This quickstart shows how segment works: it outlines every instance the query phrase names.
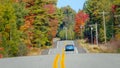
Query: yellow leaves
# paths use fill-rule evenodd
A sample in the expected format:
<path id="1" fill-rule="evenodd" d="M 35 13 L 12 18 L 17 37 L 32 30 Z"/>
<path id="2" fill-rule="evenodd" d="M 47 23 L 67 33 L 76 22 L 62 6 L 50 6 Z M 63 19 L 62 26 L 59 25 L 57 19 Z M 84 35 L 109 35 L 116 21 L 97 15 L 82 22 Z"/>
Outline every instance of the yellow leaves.
<path id="1" fill-rule="evenodd" d="M 10 24 L 7 24 L 5 27 L 5 28 L 10 29 L 11 25 L 10 27 Z"/>
<path id="2" fill-rule="evenodd" d="M 116 40 L 120 40 L 120 33 L 119 33 L 115 35 Z"/>
<path id="3" fill-rule="evenodd" d="M 30 23 L 28 23 L 20 27 L 21 32 L 22 31 L 25 31 L 26 29 L 30 28 Z"/>
<path id="4" fill-rule="evenodd" d="M 93 14 L 96 16 L 98 15 L 99 11 L 100 10 L 95 10 Z"/>
<path id="5" fill-rule="evenodd" d="M 5 25 L 6 32 L 7 31 L 9 31 L 11 27 L 10 24 L 9 24 Z"/>
<path id="6" fill-rule="evenodd" d="M 21 26 L 20 29 L 22 31 L 24 31 L 26 29 L 25 26 Z"/>
<path id="7" fill-rule="evenodd" d="M 24 31 L 30 28 L 32 28 L 33 25 L 32 25 L 34 21 L 34 15 L 30 16 L 26 16 L 25 20 L 25 24 L 22 26 L 20 28 L 21 31 Z"/>
<path id="8" fill-rule="evenodd" d="M 7 32 L 3 32 L 2 35 L 3 36 L 7 38 L 9 37 L 9 34 Z"/>
<path id="9" fill-rule="evenodd" d="M 26 39 L 25 41 L 24 39 L 24 43 L 27 45 L 30 45 L 31 43 L 30 39 Z"/>

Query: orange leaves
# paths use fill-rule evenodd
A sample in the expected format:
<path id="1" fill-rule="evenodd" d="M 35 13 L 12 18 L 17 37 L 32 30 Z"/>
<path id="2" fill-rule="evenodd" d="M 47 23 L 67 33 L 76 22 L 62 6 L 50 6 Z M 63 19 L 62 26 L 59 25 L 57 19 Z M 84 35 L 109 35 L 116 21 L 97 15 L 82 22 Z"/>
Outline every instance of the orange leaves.
<path id="1" fill-rule="evenodd" d="M 82 26 L 84 26 L 86 21 L 88 20 L 89 16 L 89 15 L 82 11 L 80 11 L 76 14 L 75 19 L 75 23 L 76 21 L 75 26 L 75 32 L 78 33 L 79 33 L 81 25 Z"/>
<path id="2" fill-rule="evenodd" d="M 20 28 L 21 31 L 24 31 L 30 28 L 32 28 L 32 25 L 34 21 L 34 15 L 30 15 L 32 16 L 26 16 L 25 19 L 25 24 L 22 26 Z"/>
<path id="3" fill-rule="evenodd" d="M 31 27 L 32 26 L 28 23 L 29 24 L 26 24 L 20 27 L 20 30 L 23 31 L 24 31 Z"/>
<path id="4" fill-rule="evenodd" d="M 56 19 L 51 19 L 49 20 L 50 22 L 49 26 L 52 26 L 50 27 L 54 26 L 58 26 L 58 20 Z"/>
<path id="5" fill-rule="evenodd" d="M 75 19 L 76 23 L 81 24 L 79 25 L 84 25 L 84 24 L 89 17 L 88 14 L 87 14 L 82 11 L 81 11 L 77 13 Z"/>
<path id="6" fill-rule="evenodd" d="M 22 26 L 20 28 L 21 31 L 25 32 L 26 36 L 27 34 L 27 39 L 24 39 L 23 41 L 28 47 L 28 48 L 32 46 L 31 39 L 33 38 L 33 34 L 32 31 L 28 30 L 33 28 L 34 17 L 35 16 L 31 14 L 30 16 L 26 16 L 25 19 L 25 24 Z"/>
<path id="7" fill-rule="evenodd" d="M 46 9 L 48 10 L 46 11 L 50 14 L 53 14 L 54 13 L 56 9 L 54 5 L 52 4 L 48 4 L 43 7 Z"/>
<path id="8" fill-rule="evenodd" d="M 56 35 L 58 27 L 58 20 L 56 19 L 50 19 L 50 25 L 49 23 L 50 28 L 50 32 L 48 34 L 52 36 L 53 39 Z"/>
<path id="9" fill-rule="evenodd" d="M 118 40 L 120 40 L 120 33 L 119 33 L 115 35 L 115 39 Z"/>
<path id="10" fill-rule="evenodd" d="M 0 54 L 0 58 L 3 58 L 3 56 L 4 55 Z"/>
<path id="11" fill-rule="evenodd" d="M 2 47 L 0 47 L 0 51 L 3 51 L 5 49 Z"/>
<path id="12" fill-rule="evenodd" d="M 3 51 L 5 49 L 2 47 L 0 47 L 0 51 Z M 0 58 L 3 58 L 3 56 L 4 55 L 0 54 Z"/>

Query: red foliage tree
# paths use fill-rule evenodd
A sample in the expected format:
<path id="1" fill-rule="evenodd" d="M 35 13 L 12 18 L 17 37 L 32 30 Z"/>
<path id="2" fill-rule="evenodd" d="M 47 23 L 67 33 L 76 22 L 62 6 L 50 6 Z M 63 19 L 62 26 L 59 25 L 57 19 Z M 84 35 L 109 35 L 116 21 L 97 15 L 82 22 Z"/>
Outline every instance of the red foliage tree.
<path id="1" fill-rule="evenodd" d="M 58 20 L 54 17 L 50 18 L 52 17 L 49 18 L 49 23 L 50 31 L 48 33 L 50 37 L 51 35 L 51 39 L 55 37 L 56 37 L 57 30 L 58 26 Z M 56 9 L 55 5 L 50 3 L 51 4 L 47 4 L 43 7 L 45 8 L 47 13 L 52 15 L 53 17 L 52 13 L 53 15 L 56 11 Z"/>
<path id="2" fill-rule="evenodd" d="M 54 13 L 56 9 L 54 5 L 52 4 L 46 4 L 44 7 L 47 11 L 49 14 L 53 14 Z"/>
<path id="3" fill-rule="evenodd" d="M 75 25 L 74 29 L 77 34 L 81 33 L 80 32 L 80 28 L 81 26 L 84 27 L 86 21 L 88 20 L 89 16 L 89 15 L 82 11 L 80 11 L 76 14 L 75 19 Z"/>
<path id="4" fill-rule="evenodd" d="M 112 5 L 112 8 L 111 9 L 113 13 L 116 11 L 117 5 Z"/>
<path id="5" fill-rule="evenodd" d="M 52 38 L 56 37 L 57 30 L 58 26 L 58 20 L 56 19 L 50 19 L 50 24 L 49 22 L 50 29 L 49 34 Z"/>
<path id="6" fill-rule="evenodd" d="M 4 55 L 0 54 L 0 58 L 3 58 L 3 56 Z"/>
<path id="7" fill-rule="evenodd" d="M 24 25 L 21 26 L 20 29 L 22 31 L 27 35 L 27 39 L 24 39 L 25 44 L 28 46 L 29 49 L 32 45 L 31 40 L 33 36 L 33 34 L 31 30 L 33 29 L 33 26 L 35 14 L 30 13 L 33 11 L 31 11 L 30 10 L 29 15 L 25 16 L 25 21 Z M 26 3 L 26 9 L 27 9 L 33 6 L 34 4 L 34 0 L 21 0 Z"/>
<path id="8" fill-rule="evenodd" d="M 2 47 L 0 47 L 0 51 L 3 51 L 5 49 Z M 0 54 L 0 58 L 3 58 L 3 56 L 4 55 Z"/>

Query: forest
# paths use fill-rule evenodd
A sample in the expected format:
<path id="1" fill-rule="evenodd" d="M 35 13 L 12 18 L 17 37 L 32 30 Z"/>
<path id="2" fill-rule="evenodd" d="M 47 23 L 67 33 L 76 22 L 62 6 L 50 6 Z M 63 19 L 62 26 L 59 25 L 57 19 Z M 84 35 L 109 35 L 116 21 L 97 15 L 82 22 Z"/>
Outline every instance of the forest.
<path id="1" fill-rule="evenodd" d="M 46 48 L 46 46 L 52 46 L 53 44 L 53 38 L 59 38 L 62 40 L 71 40 L 82 39 L 86 39 L 88 43 L 92 43 L 96 44 L 96 40 L 97 41 L 101 44 L 105 44 L 109 42 L 114 42 L 118 49 L 119 48 L 120 48 L 120 38 L 120 0 L 86 0 L 85 4 L 84 2 L 84 7 L 77 12 L 70 7 L 69 5 L 64 7 L 60 8 L 57 7 L 57 0 L 0 0 L 0 56 L 5 57 L 11 57 L 22 56 L 26 56 L 29 51 L 29 49 L 32 47 L 41 48 Z M 96 27 L 97 25 L 97 29 Z"/>

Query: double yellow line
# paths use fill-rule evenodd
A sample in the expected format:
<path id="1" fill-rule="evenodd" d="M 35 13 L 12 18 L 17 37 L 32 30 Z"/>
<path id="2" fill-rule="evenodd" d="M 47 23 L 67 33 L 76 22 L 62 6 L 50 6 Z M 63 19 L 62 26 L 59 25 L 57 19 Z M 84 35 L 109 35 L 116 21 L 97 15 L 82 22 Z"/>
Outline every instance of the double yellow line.
<path id="1" fill-rule="evenodd" d="M 58 63 L 57 63 L 60 57 L 60 54 L 57 54 L 54 60 L 53 67 L 54 68 L 58 68 Z"/>
<path id="2" fill-rule="evenodd" d="M 66 68 L 65 65 L 65 54 L 63 49 L 61 58 L 60 63 L 60 67 L 62 68 Z M 53 68 L 58 68 L 58 63 L 60 56 L 60 54 L 57 54 L 54 60 L 53 64 Z"/>

